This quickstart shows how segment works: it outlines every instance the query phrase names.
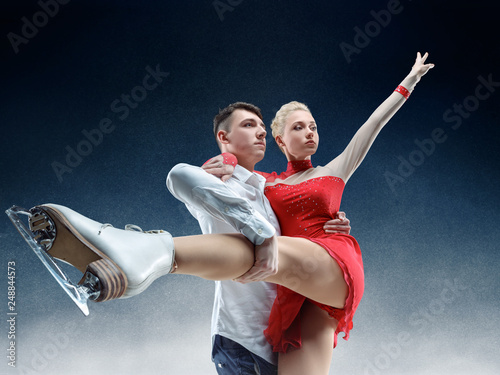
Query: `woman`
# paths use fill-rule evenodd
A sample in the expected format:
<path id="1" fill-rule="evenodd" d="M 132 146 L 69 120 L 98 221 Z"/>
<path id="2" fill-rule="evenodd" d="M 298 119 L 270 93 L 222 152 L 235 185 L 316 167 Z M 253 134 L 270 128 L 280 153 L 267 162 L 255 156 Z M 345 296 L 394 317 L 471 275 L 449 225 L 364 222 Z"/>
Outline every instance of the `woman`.
<path id="1" fill-rule="evenodd" d="M 330 218 L 338 210 L 344 185 L 361 162 L 379 131 L 402 105 L 420 79 L 434 65 L 425 63 L 428 55 L 419 54 L 410 73 L 396 90 L 383 102 L 358 131 L 342 154 L 324 167 L 312 167 L 310 158 L 316 151 L 319 139 L 315 121 L 306 106 L 293 102 L 281 108 L 273 122 L 273 135 L 289 161 L 287 172 L 280 174 L 265 174 L 267 181 L 266 194 L 278 215 L 283 233 L 289 237 L 270 238 L 263 246 L 278 246 L 279 267 L 276 273 L 264 280 L 281 285 L 266 335 L 277 351 L 281 352 L 279 359 L 279 372 L 286 374 L 327 374 L 337 333 L 343 331 L 347 337 L 352 324 L 352 318 L 363 292 L 364 283 L 361 254 L 354 238 L 346 235 L 323 235 L 322 227 L 326 217 Z M 31 209 L 30 228 L 37 240 L 52 256 L 70 263 L 86 274 L 83 283 L 96 290 L 96 301 L 127 297 L 140 293 L 156 278 L 167 273 L 189 274 L 212 280 L 235 279 L 242 281 L 256 280 L 255 275 L 246 273 L 254 264 L 254 245 L 241 235 L 207 235 L 172 238 L 167 232 L 143 233 L 119 230 L 93 221 L 63 206 L 43 205 Z M 286 351 L 292 347 L 299 347 L 302 342 L 302 350 Z"/>
<path id="2" fill-rule="evenodd" d="M 331 354 L 324 349 L 331 348 L 312 334 L 317 331 L 302 327 L 302 332 L 311 333 L 305 339 L 300 330 L 300 325 L 309 320 L 304 318 L 304 310 L 310 315 L 314 314 L 312 321 L 321 322 L 322 332 L 327 327 L 326 312 L 337 324 L 334 335 L 327 334 L 326 337 L 334 337 L 334 346 L 338 332 L 345 332 L 345 340 L 349 335 L 349 331 L 352 327 L 352 318 L 361 299 L 364 287 L 363 267 L 360 249 L 353 237 L 341 234 L 327 235 L 321 229 L 321 225 L 339 209 L 342 192 L 346 183 L 360 164 L 381 129 L 402 105 L 418 81 L 434 65 L 425 63 L 428 53 L 422 57 L 419 52 L 411 72 L 389 98 L 373 113 L 365 124 L 360 128 L 342 154 L 323 167 L 313 168 L 310 159 L 317 149 L 319 139 L 315 120 L 306 105 L 294 101 L 283 105 L 276 115 L 271 126 L 275 140 L 288 159 L 287 171 L 279 175 L 262 173 L 267 180 L 265 193 L 278 217 L 283 236 L 303 237 L 318 245 L 330 255 L 340 267 L 347 289 L 347 294 L 341 309 L 336 308 L 340 304 L 322 304 L 298 294 L 283 286 L 278 285 L 278 296 L 273 307 L 268 328 L 265 333 L 269 341 L 277 352 L 286 353 L 292 347 L 301 347 L 301 341 L 313 339 L 317 345 L 311 345 L 317 350 L 299 350 L 280 355 L 279 369 L 296 369 L 300 364 L 307 368 L 319 360 L 327 371 Z M 309 242 L 302 254 L 310 254 L 314 247 Z M 340 295 L 343 287 L 339 286 L 334 293 Z M 324 356 L 319 354 L 319 348 L 323 349 Z"/>

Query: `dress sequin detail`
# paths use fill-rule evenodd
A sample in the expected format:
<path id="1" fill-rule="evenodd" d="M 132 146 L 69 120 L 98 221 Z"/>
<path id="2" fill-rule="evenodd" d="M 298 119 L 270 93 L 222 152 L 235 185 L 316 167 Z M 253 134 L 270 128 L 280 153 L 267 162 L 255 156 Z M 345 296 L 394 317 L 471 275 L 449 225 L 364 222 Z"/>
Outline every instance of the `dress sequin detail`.
<path id="1" fill-rule="evenodd" d="M 358 243 L 352 236 L 340 234 L 325 234 L 323 227 L 325 222 L 335 217 L 339 209 L 343 190 L 345 185 L 342 179 L 332 176 L 327 176 L 312 178 L 293 185 L 285 183 L 287 178 L 306 169 L 312 168 L 311 162 L 307 160 L 298 162 L 289 162 L 287 171 L 279 175 L 275 173 L 269 174 L 263 174 L 269 183 L 279 179 L 285 181 L 265 188 L 265 193 L 280 221 L 282 235 L 287 236 L 303 237 L 323 247 L 338 263 L 344 274 L 344 278 L 349 288 L 349 292 L 343 309 L 338 309 L 312 301 L 316 305 L 325 310 L 334 318 L 339 321 L 335 335 L 335 346 L 337 341 L 337 335 L 340 331 L 345 333 L 344 339 L 348 339 L 352 324 L 352 319 L 361 299 L 364 288 L 364 276 L 362 258 Z M 281 352 L 286 352 L 292 347 L 300 348 L 301 344 L 300 331 L 300 309 L 306 298 L 282 286 L 278 286 L 276 299 L 271 312 L 269 326 L 264 332 L 274 351 Z"/>

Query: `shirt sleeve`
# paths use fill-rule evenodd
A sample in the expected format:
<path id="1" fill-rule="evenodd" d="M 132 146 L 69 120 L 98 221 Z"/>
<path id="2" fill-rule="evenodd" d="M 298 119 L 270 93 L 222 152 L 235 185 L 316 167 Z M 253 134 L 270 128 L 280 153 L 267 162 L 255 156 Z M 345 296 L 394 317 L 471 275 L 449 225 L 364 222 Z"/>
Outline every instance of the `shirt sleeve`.
<path id="1" fill-rule="evenodd" d="M 218 178 L 207 173 L 201 168 L 186 164 L 178 164 L 169 172 L 166 182 L 168 190 L 178 199 L 187 205 L 212 216 L 229 224 L 246 237 L 255 245 L 259 245 L 263 243 L 265 239 L 272 237 L 276 232 L 274 227 L 267 221 L 265 217 L 253 208 L 249 200 L 243 197 L 232 189 Z"/>

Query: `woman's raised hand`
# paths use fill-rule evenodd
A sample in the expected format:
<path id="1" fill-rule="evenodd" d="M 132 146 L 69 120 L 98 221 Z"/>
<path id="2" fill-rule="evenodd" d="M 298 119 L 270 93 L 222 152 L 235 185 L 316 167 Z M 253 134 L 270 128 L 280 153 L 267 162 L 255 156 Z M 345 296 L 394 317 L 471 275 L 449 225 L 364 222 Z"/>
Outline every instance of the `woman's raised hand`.
<path id="1" fill-rule="evenodd" d="M 425 64 L 426 59 L 427 59 L 429 54 L 427 52 L 422 56 L 420 52 L 417 52 L 417 56 L 414 64 L 411 70 L 410 75 L 413 75 L 417 77 L 417 80 L 420 80 L 421 77 L 426 74 L 429 70 L 435 66 L 435 65 L 431 63 Z"/>

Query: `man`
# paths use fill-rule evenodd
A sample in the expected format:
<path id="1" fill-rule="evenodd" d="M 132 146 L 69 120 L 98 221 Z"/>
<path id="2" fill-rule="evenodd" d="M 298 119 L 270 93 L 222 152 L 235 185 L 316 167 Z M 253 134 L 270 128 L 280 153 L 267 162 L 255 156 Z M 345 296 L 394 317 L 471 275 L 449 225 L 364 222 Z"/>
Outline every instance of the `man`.
<path id="1" fill-rule="evenodd" d="M 167 178 L 167 187 L 174 196 L 185 203 L 190 212 L 198 220 L 203 233 L 228 233 L 239 232 L 246 236 L 255 246 L 256 261 L 253 267 L 240 280 L 262 279 L 276 271 L 278 266 L 276 252 L 270 240 L 280 233 L 279 223 L 264 193 L 265 178 L 254 172 L 255 164 L 263 159 L 266 148 L 266 130 L 259 107 L 238 101 L 221 110 L 214 120 L 214 133 L 219 147 L 223 154 L 208 161 L 202 168 L 181 164 L 174 167 Z M 216 287 L 212 321 L 212 339 L 213 345 L 212 358 L 219 374 L 277 374 L 277 357 L 263 335 L 276 294 L 276 285 L 263 282 L 244 284 L 233 281 L 216 281 Z M 325 231 L 349 233 L 350 227 L 344 213 L 339 213 L 339 218 L 325 224 Z M 234 155 L 238 161 L 228 159 L 226 152 Z"/>

